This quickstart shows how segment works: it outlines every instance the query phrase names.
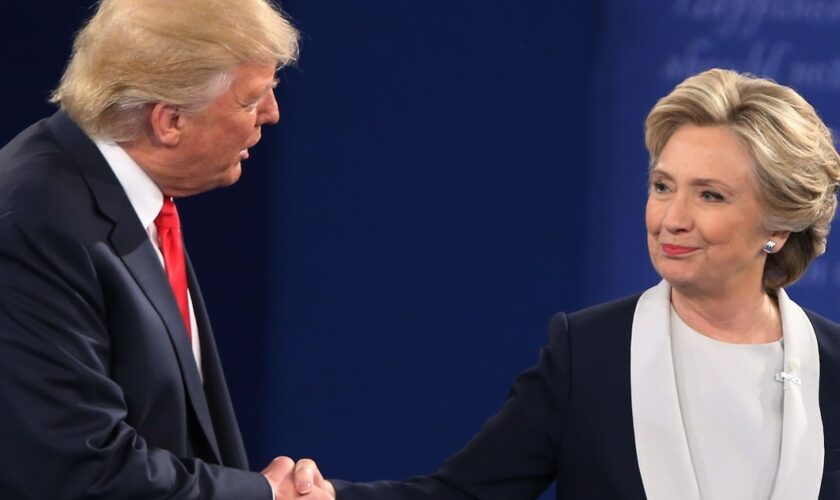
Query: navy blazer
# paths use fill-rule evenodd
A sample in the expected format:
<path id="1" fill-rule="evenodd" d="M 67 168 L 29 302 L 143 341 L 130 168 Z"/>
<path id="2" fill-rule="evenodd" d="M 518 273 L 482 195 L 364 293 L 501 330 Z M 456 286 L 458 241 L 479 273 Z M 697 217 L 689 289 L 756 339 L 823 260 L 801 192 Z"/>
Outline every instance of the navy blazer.
<path id="1" fill-rule="evenodd" d="M 29 499 L 98 498 L 271 499 L 270 486 L 260 474 L 247 471 L 247 460 L 213 338 L 210 323 L 192 267 L 187 258 L 188 280 L 201 339 L 203 382 L 199 374 L 181 315 L 158 257 L 119 182 L 95 145 L 62 111 L 28 128 L 0 150 L 0 463 L 0 498 Z"/>
<path id="2" fill-rule="evenodd" d="M 434 474 L 401 482 L 386 481 L 356 484 L 334 480 L 339 500 L 387 499 L 392 500 L 464 500 L 468 499 L 499 500 L 535 499 L 555 480 L 557 499 L 612 500 L 634 500 L 646 498 L 637 460 L 631 406 L 630 336 L 638 295 L 569 314 L 558 313 L 551 321 L 548 346 L 542 349 L 537 365 L 517 378 L 501 411 L 490 419 L 464 449 L 450 459 Z M 823 420 L 825 441 L 825 465 L 819 500 L 840 499 L 840 365 L 840 326 L 808 311 L 817 338 L 820 356 L 820 408 Z"/>

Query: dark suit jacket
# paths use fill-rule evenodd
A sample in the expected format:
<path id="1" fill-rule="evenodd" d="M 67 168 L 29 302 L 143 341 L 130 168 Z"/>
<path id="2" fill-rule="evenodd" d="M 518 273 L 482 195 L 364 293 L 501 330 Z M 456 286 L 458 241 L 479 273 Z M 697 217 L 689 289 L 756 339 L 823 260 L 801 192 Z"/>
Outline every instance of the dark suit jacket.
<path id="1" fill-rule="evenodd" d="M 93 143 L 62 111 L 29 127 L 0 151 L 0 498 L 31 499 L 93 498 L 270 499 L 270 488 L 262 475 L 247 471 L 247 461 L 201 294 L 188 262 L 188 278 L 202 344 L 203 383 L 199 375 L 180 313 L 157 255 L 117 179 Z"/>
<path id="2" fill-rule="evenodd" d="M 558 499 L 610 500 L 646 498 L 636 456 L 630 390 L 630 335 L 638 295 L 571 314 L 557 314 L 551 321 L 549 345 L 542 350 L 537 366 L 521 374 L 514 383 L 508 400 L 499 413 L 488 420 L 483 428 L 462 451 L 447 461 L 435 474 L 406 481 L 357 484 L 335 481 L 339 500 L 387 499 L 392 500 L 462 500 L 466 499 L 501 500 L 535 499 L 555 480 Z M 826 457 L 820 500 L 840 499 L 840 333 L 840 326 L 812 313 L 808 313 L 817 335 L 820 354 L 820 408 L 823 419 Z"/>

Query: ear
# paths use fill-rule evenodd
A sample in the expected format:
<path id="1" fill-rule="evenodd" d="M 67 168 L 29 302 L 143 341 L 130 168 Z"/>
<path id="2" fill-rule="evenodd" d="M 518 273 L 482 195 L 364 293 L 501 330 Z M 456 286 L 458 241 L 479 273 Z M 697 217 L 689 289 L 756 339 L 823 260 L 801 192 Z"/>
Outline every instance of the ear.
<path id="1" fill-rule="evenodd" d="M 151 109 L 149 117 L 152 140 L 162 145 L 171 147 L 177 146 L 180 141 L 184 126 L 184 117 L 180 109 L 175 105 L 163 103 L 155 103 Z"/>
<path id="2" fill-rule="evenodd" d="M 781 251 L 790 235 L 790 231 L 774 231 L 770 233 L 770 237 L 776 244 L 776 245 L 772 253 L 776 253 Z"/>

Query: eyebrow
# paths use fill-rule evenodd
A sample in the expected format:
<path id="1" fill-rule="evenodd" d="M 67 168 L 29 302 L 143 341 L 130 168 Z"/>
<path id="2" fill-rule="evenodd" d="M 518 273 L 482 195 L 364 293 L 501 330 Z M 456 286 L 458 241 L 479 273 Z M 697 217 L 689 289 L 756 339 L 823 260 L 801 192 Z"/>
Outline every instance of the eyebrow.
<path id="1" fill-rule="evenodd" d="M 723 181 L 715 178 L 706 178 L 700 177 L 700 178 L 692 178 L 689 184 L 692 186 L 705 186 L 714 187 L 729 192 L 735 191 L 733 188 Z M 674 180 L 673 176 L 664 170 L 657 168 L 651 170 L 648 180 L 652 180 L 654 176 L 658 175 L 663 177 L 670 181 Z"/>
<path id="2" fill-rule="evenodd" d="M 257 99 L 260 99 L 279 85 L 280 79 L 276 77 L 271 81 L 259 92 Z"/>
<path id="3" fill-rule="evenodd" d="M 655 176 L 659 176 L 664 177 L 669 180 L 673 180 L 673 177 L 665 171 L 658 168 L 659 167 L 655 167 L 649 171 L 648 180 L 651 181 Z"/>
<path id="4" fill-rule="evenodd" d="M 239 104 L 245 106 L 249 106 L 260 101 L 267 94 L 278 86 L 280 82 L 280 78 L 275 78 L 265 86 L 256 96 L 251 98 L 244 101 L 239 101 Z"/>

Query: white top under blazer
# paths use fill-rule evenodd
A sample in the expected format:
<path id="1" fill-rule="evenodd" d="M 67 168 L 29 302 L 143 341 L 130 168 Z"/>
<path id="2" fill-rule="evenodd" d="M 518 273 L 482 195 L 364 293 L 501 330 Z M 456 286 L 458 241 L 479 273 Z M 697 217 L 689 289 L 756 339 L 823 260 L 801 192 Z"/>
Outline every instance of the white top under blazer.
<path id="1" fill-rule="evenodd" d="M 703 411 L 684 414 L 677 373 L 686 374 L 681 364 L 675 371 L 675 358 L 671 324 L 670 285 L 663 281 L 643 294 L 637 304 L 633 320 L 631 344 L 631 398 L 637 458 L 646 495 L 649 500 L 719 500 L 726 497 L 709 491 L 728 491 L 726 484 L 733 478 L 698 475 L 692 459 L 692 448 L 697 448 L 695 438 L 702 439 L 702 434 L 687 438 L 686 416 L 692 433 L 697 431 L 696 420 Z M 775 500 L 804 500 L 817 498 L 822 480 L 825 450 L 822 421 L 819 404 L 819 354 L 814 330 L 804 311 L 780 289 L 778 298 L 783 330 L 783 363 L 775 366 L 773 362 L 762 369 L 770 371 L 783 367 L 787 376 L 783 382 L 766 382 L 771 389 L 781 387 L 781 424 L 777 444 L 769 443 L 769 447 L 779 446 L 778 463 L 774 474 L 766 473 L 767 484 L 760 498 Z M 765 403 L 771 414 L 774 401 L 770 398 Z M 720 488 L 709 485 L 718 480 Z M 749 416 L 739 425 L 748 425 Z"/>
<path id="2" fill-rule="evenodd" d="M 765 500 L 770 498 L 780 459 L 783 405 L 783 385 L 775 376 L 783 370 L 784 354 L 782 341 L 760 344 L 735 344 L 718 341 L 695 331 L 683 321 L 672 307 L 670 317 L 675 377 L 681 413 L 694 472 L 702 498 L 720 500 Z"/>

